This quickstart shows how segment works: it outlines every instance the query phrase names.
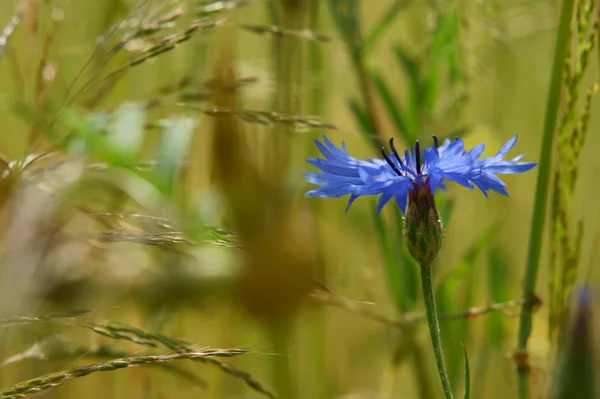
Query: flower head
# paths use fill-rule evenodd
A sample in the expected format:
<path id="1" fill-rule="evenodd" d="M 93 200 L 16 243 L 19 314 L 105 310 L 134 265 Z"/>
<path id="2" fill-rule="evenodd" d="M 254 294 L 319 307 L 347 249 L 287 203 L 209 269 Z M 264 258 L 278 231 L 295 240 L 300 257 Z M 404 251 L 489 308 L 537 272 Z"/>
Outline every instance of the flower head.
<path id="1" fill-rule="evenodd" d="M 452 181 L 471 189 L 477 186 L 487 198 L 489 190 L 508 196 L 505 183 L 495 175 L 500 174 L 522 173 L 534 167 L 537 163 L 529 162 L 519 162 L 523 155 L 518 156 L 510 160 L 503 160 L 504 156 L 513 148 L 517 140 L 516 134 L 493 156 L 480 159 L 486 144 L 482 143 L 468 151 L 464 150 L 464 142 L 459 138 L 452 140 L 447 139 L 440 144 L 434 135 L 433 145 L 422 150 L 418 142 L 401 156 L 395 149 L 393 139 L 390 140 L 390 154 L 382 148 L 382 159 L 359 160 L 349 155 L 343 142 L 341 148 L 336 147 L 325 135 L 322 142 L 314 141 L 325 158 L 310 158 L 306 161 L 321 170 L 321 172 L 308 172 L 304 174 L 308 182 L 322 186 L 308 191 L 305 196 L 316 197 L 339 197 L 350 194 L 347 210 L 354 200 L 363 195 L 380 195 L 377 210 L 378 214 L 385 204 L 393 197 L 402 212 L 406 213 L 409 194 L 425 191 L 432 196 L 438 188 L 445 190 L 445 180 Z"/>

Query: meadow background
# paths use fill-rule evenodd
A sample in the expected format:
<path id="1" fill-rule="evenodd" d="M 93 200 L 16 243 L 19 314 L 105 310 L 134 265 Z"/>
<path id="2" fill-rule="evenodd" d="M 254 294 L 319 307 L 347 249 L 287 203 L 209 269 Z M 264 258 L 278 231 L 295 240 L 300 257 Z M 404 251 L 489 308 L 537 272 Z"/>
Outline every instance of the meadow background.
<path id="1" fill-rule="evenodd" d="M 529 0 L 475 1 L 356 1 L 282 0 L 278 1 L 124 0 L 4 0 L 0 5 L 0 25 L 6 25 L 0 44 L 0 147 L 3 172 L 0 187 L 2 268 L 0 272 L 0 398 L 17 398 L 59 384 L 42 394 L 49 398 L 259 398 L 433 398 L 442 397 L 422 310 L 417 268 L 403 247 L 401 214 L 391 202 L 377 218 L 374 200 L 359 198 L 345 214 L 346 199 L 304 198 L 309 187 L 301 173 L 312 169 L 304 159 L 318 154 L 313 140 L 325 135 L 357 157 L 375 157 L 391 136 L 401 148 L 412 146 L 417 138 L 429 146 L 432 137 L 462 137 L 468 148 L 486 141 L 486 156 L 494 154 L 514 133 L 520 134 L 513 156 L 526 152 L 526 161 L 540 161 L 551 75 L 562 2 Z M 450 183 L 448 192 L 436 195 L 445 228 L 444 242 L 433 268 L 440 314 L 454 316 L 440 325 L 449 369 L 456 395 L 463 391 L 464 369 L 462 343 L 469 357 L 472 398 L 518 397 L 515 352 L 521 305 L 534 303 L 522 293 L 533 211 L 536 207 L 536 179 L 541 167 L 550 170 L 548 207 L 542 241 L 534 322 L 528 348 L 532 397 L 545 397 L 552 383 L 559 331 L 569 323 L 570 292 L 586 282 L 597 290 L 598 205 L 598 102 L 585 100 L 599 74 L 600 52 L 593 44 L 600 4 L 575 1 L 573 42 L 580 46 L 570 53 L 575 78 L 563 84 L 556 116 L 558 131 L 550 162 L 522 175 L 505 176 L 510 197 L 477 193 Z M 584 347 L 589 364 L 599 357 L 593 348 Z M 58 374 L 15 387 L 17 383 L 54 372 Z M 206 348 L 241 349 L 210 354 Z M 567 282 L 551 291 L 551 280 Z M 578 332 L 581 342 L 587 343 L 587 332 Z M 598 304 L 595 295 L 586 310 Z"/>

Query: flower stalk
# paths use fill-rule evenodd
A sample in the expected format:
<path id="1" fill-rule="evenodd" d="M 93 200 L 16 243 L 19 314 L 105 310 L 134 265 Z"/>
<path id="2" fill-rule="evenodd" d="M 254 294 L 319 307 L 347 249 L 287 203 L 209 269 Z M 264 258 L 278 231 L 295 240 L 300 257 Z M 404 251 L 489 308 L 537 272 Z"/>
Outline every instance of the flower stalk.
<path id="1" fill-rule="evenodd" d="M 445 399 L 452 399 L 453 397 L 449 379 L 444 361 L 442 345 L 440 335 L 439 321 L 437 313 L 433 288 L 431 268 L 430 265 L 421 265 L 421 276 L 422 288 L 426 312 L 429 330 L 439 376 L 443 387 L 444 395 Z"/>
<path id="2" fill-rule="evenodd" d="M 433 349 L 438 372 L 443 389 L 445 399 L 453 398 L 449 379 L 444 360 L 440 335 L 439 320 L 437 313 L 433 288 L 431 266 L 441 247 L 443 235 L 442 224 L 435 204 L 435 200 L 428 179 L 425 179 L 420 186 L 415 184 L 413 190 L 408 191 L 408 203 L 405 214 L 405 223 L 404 228 L 405 242 L 412 257 L 420 264 L 422 288 L 428 325 Z M 417 156 L 417 171 L 420 172 L 421 167 L 418 155 Z M 416 154 L 419 154 L 417 145 Z"/>

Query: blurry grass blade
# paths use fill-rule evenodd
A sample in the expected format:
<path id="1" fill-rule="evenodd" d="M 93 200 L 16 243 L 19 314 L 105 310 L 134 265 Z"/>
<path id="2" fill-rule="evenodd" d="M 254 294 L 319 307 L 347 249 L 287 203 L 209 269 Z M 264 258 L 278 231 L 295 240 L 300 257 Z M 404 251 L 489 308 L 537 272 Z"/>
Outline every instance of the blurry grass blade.
<path id="1" fill-rule="evenodd" d="M 183 233 L 174 231 L 143 232 L 119 230 L 106 230 L 96 235 L 96 239 L 102 242 L 129 242 L 152 246 L 161 245 L 195 245 L 194 242 L 185 237 Z"/>
<path id="2" fill-rule="evenodd" d="M 395 56 L 397 61 L 402 68 L 411 83 L 411 87 L 415 88 L 420 86 L 420 71 L 418 62 L 411 57 L 400 43 L 398 43 L 393 46 L 393 52 Z"/>
<path id="3" fill-rule="evenodd" d="M 344 40 L 356 77 L 359 86 L 361 99 L 364 106 L 365 112 L 361 114 L 359 119 L 362 127 L 366 124 L 366 128 L 362 128 L 362 132 L 378 152 L 383 133 L 376 106 L 372 86 L 367 73 L 367 61 L 365 57 L 361 32 L 359 5 L 359 1 L 330 0 L 328 3 L 334 21 Z M 356 106 L 353 111 L 357 117 L 359 116 L 356 112 Z"/>
<path id="4" fill-rule="evenodd" d="M 447 277 L 442 281 L 436 294 L 441 298 L 445 296 L 445 293 L 449 293 L 454 292 L 461 281 L 471 270 L 479 254 L 488 247 L 491 240 L 497 232 L 497 226 L 493 225 L 486 230 L 478 238 L 467 251 L 463 258 Z"/>
<path id="5" fill-rule="evenodd" d="M 510 269 L 503 260 L 501 250 L 494 246 L 489 252 L 488 263 L 488 287 L 490 298 L 497 301 L 502 300 L 508 296 L 509 290 L 509 277 L 508 272 Z M 504 343 L 505 331 L 504 322 L 502 318 L 502 314 L 497 313 L 490 316 L 487 329 L 487 339 L 486 344 L 500 349 Z"/>
<path id="6" fill-rule="evenodd" d="M 224 23 L 227 18 L 218 19 L 192 23 L 177 32 L 160 36 L 154 36 L 145 41 L 143 46 L 135 52 L 131 51 L 126 54 L 128 59 L 108 72 L 104 72 L 112 59 L 123 50 L 127 48 L 129 41 L 140 40 L 135 37 L 141 33 L 136 28 L 115 45 L 104 51 L 96 51 L 92 57 L 95 61 L 96 69 L 91 73 L 92 77 L 82 84 L 79 89 L 72 93 L 74 89 L 74 83 L 69 86 L 67 105 L 80 95 L 95 89 L 85 103 L 91 109 L 114 88 L 116 84 L 130 69 L 173 50 L 199 33 L 209 31 Z"/>
<path id="7" fill-rule="evenodd" d="M 395 0 L 388 8 L 384 13 L 384 14 L 381 18 L 371 30 L 364 40 L 363 49 L 364 51 L 368 51 L 372 47 L 373 47 L 384 33 L 394 22 L 399 13 L 404 6 L 408 5 L 409 1 L 407 0 Z"/>
<path id="8" fill-rule="evenodd" d="M 372 214 L 384 258 L 384 262 L 386 270 L 386 280 L 391 292 L 394 302 L 400 313 L 403 313 L 409 310 L 404 295 L 404 291 L 402 288 L 402 283 L 400 269 L 396 263 L 394 235 L 389 233 L 381 218 L 373 211 Z M 377 205 L 375 200 L 373 203 L 373 210 L 375 210 Z"/>
<path id="9" fill-rule="evenodd" d="M 464 363 L 465 370 L 464 391 L 464 399 L 470 399 L 470 370 L 468 358 L 466 349 L 463 345 Z"/>
<path id="10" fill-rule="evenodd" d="M 215 357 L 230 357 L 242 355 L 247 352 L 239 349 L 211 349 L 203 351 L 186 352 L 164 355 L 136 356 L 110 360 L 86 366 L 81 366 L 66 370 L 37 377 L 27 381 L 16 384 L 11 387 L 0 392 L 0 398 L 5 399 L 16 399 L 25 397 L 48 390 L 71 380 L 83 377 L 98 372 L 104 372 L 145 365 L 153 365 L 178 360 L 194 360 L 206 362 L 216 361 L 222 366 L 222 370 L 231 373 L 227 371 L 228 365 L 219 362 Z M 264 389 L 260 384 L 253 386 L 248 384 L 257 391 L 269 397 L 274 398 L 274 395 Z"/>
<path id="11" fill-rule="evenodd" d="M 216 14 L 225 12 L 229 12 L 248 5 L 250 1 L 246 0 L 219 0 L 215 1 L 202 1 L 199 6 L 195 9 L 195 13 L 198 17 L 203 18 L 212 17 Z"/>
<path id="12" fill-rule="evenodd" d="M 462 290 L 464 297 L 464 306 L 469 308 L 473 291 L 473 279 L 469 278 L 479 254 L 486 249 L 497 230 L 497 226 L 492 226 L 478 237 L 476 242 L 472 244 L 463 258 L 447 277 L 442 281 L 436 293 L 441 314 L 450 313 L 454 310 L 450 304 L 457 301 L 453 301 L 454 295 Z M 464 319 L 452 324 L 444 329 L 443 334 L 447 342 L 467 342 L 469 330 L 468 327 L 468 320 Z M 463 355 L 457 345 L 447 347 L 446 352 L 450 376 L 452 381 L 456 382 L 459 376 L 460 365 Z"/>
<path id="13" fill-rule="evenodd" d="M 360 2 L 357 1 L 333 0 L 329 0 L 329 6 L 331 15 L 333 20 L 349 48 L 357 50 L 361 47 L 360 38 L 360 28 L 358 19 L 359 15 L 358 8 Z"/>
<path id="14" fill-rule="evenodd" d="M 530 297 L 534 295 L 539 267 L 545 225 L 550 178 L 554 145 L 556 122 L 560 104 L 562 76 L 564 70 L 565 58 L 570 39 L 570 31 L 574 2 L 570 0 L 563 0 L 561 9 L 559 26 L 557 32 L 553 61 L 546 106 L 543 134 L 540 152 L 537 184 L 530 230 L 529 244 L 523 288 L 523 297 Z M 517 339 L 517 350 L 526 357 L 529 337 L 532 329 L 532 306 L 524 306 L 521 314 Z M 522 399 L 530 398 L 529 372 L 529 367 L 517 367 L 519 396 Z"/>
<path id="15" fill-rule="evenodd" d="M 311 41 L 326 42 L 330 41 L 332 39 L 327 35 L 309 30 L 297 30 L 287 29 L 274 25 L 256 25 L 244 24 L 240 27 L 248 31 L 259 34 L 269 34 L 273 36 L 287 36 Z"/>
<path id="16" fill-rule="evenodd" d="M 269 126 L 277 124 L 290 125 L 301 131 L 307 128 L 313 128 L 333 130 L 340 130 L 340 128 L 329 122 L 320 120 L 308 115 L 298 115 L 271 111 L 263 110 L 258 110 L 228 106 L 213 106 L 197 104 L 179 103 L 176 105 L 196 110 L 205 114 L 216 118 L 226 116 L 238 118 L 245 122 Z"/>
<path id="17" fill-rule="evenodd" d="M 63 323 L 66 324 L 86 328 L 96 333 L 112 339 L 125 340 L 146 346 L 155 347 L 161 345 L 167 349 L 175 351 L 193 351 L 192 346 L 188 342 L 161 334 L 148 331 L 136 327 L 112 323 L 95 323 L 83 321 L 67 321 Z"/>
<path id="18" fill-rule="evenodd" d="M 592 399 L 597 398 L 594 355 L 594 343 L 592 303 L 593 298 L 590 287 L 582 287 L 577 294 L 573 315 L 563 326 L 564 331 L 559 348 L 555 370 L 555 376 L 552 380 L 550 396 L 551 399 L 566 399 L 571 398 Z"/>
<path id="19" fill-rule="evenodd" d="M 452 55 L 458 50 L 457 46 L 459 38 L 459 34 L 460 10 L 456 4 L 452 4 L 449 8 L 441 12 L 436 15 L 436 24 L 433 36 L 433 42 L 429 51 L 430 57 L 432 57 L 431 61 L 438 61 L 442 59 L 446 59 L 451 62 L 449 66 L 451 74 L 458 73 L 456 69 L 458 66 L 454 64 Z"/>
<path id="20" fill-rule="evenodd" d="M 560 165 L 555 172 L 554 189 L 552 196 L 552 223 L 553 243 L 551 255 L 551 272 L 549 334 L 552 339 L 557 330 L 561 321 L 565 316 L 575 282 L 579 264 L 582 223 L 576 220 L 573 207 L 574 195 L 580 167 L 580 154 L 586 140 L 592 99 L 598 89 L 597 85 L 593 85 L 588 92 L 578 119 L 577 114 L 581 87 L 585 73 L 588 68 L 588 59 L 597 39 L 598 21 L 593 13 L 594 1 L 579 1 L 577 5 L 575 22 L 572 33 L 577 39 L 568 49 L 564 67 L 565 106 L 558 130 L 558 161 Z"/>
<path id="21" fill-rule="evenodd" d="M 439 69 L 432 67 L 424 73 L 424 77 L 421 85 L 422 97 L 422 107 L 429 112 L 433 111 L 436 103 L 439 99 L 438 90 L 437 92 L 438 84 L 438 80 Z"/>
<path id="22" fill-rule="evenodd" d="M 144 138 L 144 124 L 146 116 L 146 110 L 145 106 L 139 103 L 123 104 L 118 109 L 112 116 L 112 127 L 109 132 L 107 143 L 117 151 L 121 152 L 127 156 L 134 156 L 139 154 Z"/>
<path id="23" fill-rule="evenodd" d="M 10 326 L 14 325 L 35 323 L 52 321 L 53 320 L 57 320 L 72 319 L 79 316 L 91 313 L 97 310 L 73 310 L 68 312 L 52 313 L 45 314 L 41 315 L 27 316 L 20 316 L 4 318 L 0 319 L 0 326 Z"/>
<path id="24" fill-rule="evenodd" d="M 408 79 L 408 96 L 406 104 L 404 108 L 404 122 L 407 133 L 410 137 L 417 137 L 419 130 L 419 115 L 422 104 L 422 98 L 421 75 L 419 63 L 409 56 L 402 45 L 398 43 L 393 48 L 393 52 L 397 61 L 400 65 L 405 74 Z"/>
<path id="25" fill-rule="evenodd" d="M 227 247 L 235 247 L 239 246 L 238 239 L 237 235 L 233 232 L 216 227 L 212 226 L 202 225 L 197 230 L 196 236 L 200 236 L 199 242 Z"/>
<path id="26" fill-rule="evenodd" d="M 402 108 L 389 90 L 387 85 L 384 81 L 382 76 L 376 70 L 371 70 L 369 73 L 371 81 L 372 81 L 376 91 L 384 104 L 395 125 L 397 133 L 404 139 L 405 143 L 412 143 L 417 139 L 408 134 L 404 120 L 401 112 Z"/>
<path id="27" fill-rule="evenodd" d="M 123 358 L 130 356 L 130 352 L 115 349 L 107 346 L 93 347 L 82 347 L 72 346 L 59 337 L 52 337 L 41 342 L 37 342 L 25 351 L 12 356 L 4 360 L 0 365 L 4 366 L 29 359 L 40 360 L 59 361 L 63 362 L 66 360 L 97 359 L 101 358 L 108 359 Z M 208 385 L 206 381 L 193 373 L 185 369 L 170 363 L 159 363 L 153 366 L 155 366 L 176 376 L 184 379 L 202 388 L 207 388 Z"/>
<path id="28" fill-rule="evenodd" d="M 195 126 L 194 119 L 183 117 L 163 121 L 164 129 L 159 140 L 157 157 L 158 163 L 156 169 L 157 183 L 166 194 L 173 195 L 173 189 L 178 169 L 180 165 L 180 160 L 184 159 L 190 147 L 192 140 Z"/>
<path id="29" fill-rule="evenodd" d="M 355 118 L 355 119 L 363 133 L 368 133 L 370 128 L 370 121 L 368 115 L 362 106 L 354 99 L 348 100 L 350 110 Z"/>
<path id="30" fill-rule="evenodd" d="M 402 214 L 399 209 L 394 208 L 395 220 L 393 229 L 386 227 L 382 219 L 373 212 L 374 222 L 383 254 L 386 274 L 386 281 L 390 288 L 393 299 L 400 314 L 413 310 L 417 300 L 418 292 L 418 266 L 408 252 L 403 242 L 403 223 Z M 376 209 L 376 202 L 373 202 L 373 209 Z"/>
<path id="31" fill-rule="evenodd" d="M 22 15 L 22 11 L 18 10 L 12 17 L 8 24 L 5 26 L 0 34 L 0 61 L 4 54 L 4 52 L 9 40 L 15 31 L 17 27 L 21 21 Z"/>

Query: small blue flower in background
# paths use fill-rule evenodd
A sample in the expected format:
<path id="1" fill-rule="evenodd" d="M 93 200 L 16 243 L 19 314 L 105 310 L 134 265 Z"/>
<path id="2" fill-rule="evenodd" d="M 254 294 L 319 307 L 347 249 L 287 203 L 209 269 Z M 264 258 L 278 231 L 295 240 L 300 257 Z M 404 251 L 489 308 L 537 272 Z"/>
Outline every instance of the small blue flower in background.
<path id="1" fill-rule="evenodd" d="M 522 173 L 533 168 L 537 164 L 532 162 L 519 162 L 523 155 L 507 160 L 502 159 L 516 144 L 518 136 L 514 135 L 494 156 L 479 159 L 485 147 L 485 143 L 481 143 L 469 151 L 465 151 L 463 141 L 458 138 L 453 140 L 447 139 L 438 145 L 437 137 L 433 137 L 434 145 L 424 148 L 422 152 L 418 140 L 413 148 L 404 152 L 402 157 L 395 149 L 393 139 L 390 140 L 391 154 L 382 149 L 382 159 L 359 160 L 349 155 L 343 142 L 341 148 L 336 147 L 327 137 L 323 136 L 323 143 L 314 140 L 325 158 L 310 158 L 306 161 L 321 170 L 321 172 L 307 172 L 304 176 L 311 183 L 323 186 L 306 192 L 307 197 L 339 197 L 350 194 L 347 210 L 354 200 L 363 195 L 380 195 L 377 210 L 378 214 L 385 205 L 393 196 L 402 213 L 406 212 L 409 195 L 416 198 L 416 194 L 425 192 L 432 196 L 438 188 L 446 190 L 444 180 L 452 181 L 471 189 L 477 186 L 487 198 L 489 190 L 508 196 L 505 183 L 495 175 L 500 174 Z"/>

